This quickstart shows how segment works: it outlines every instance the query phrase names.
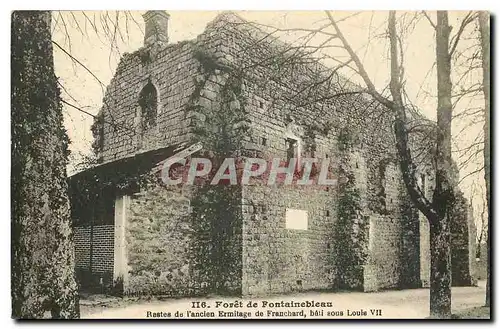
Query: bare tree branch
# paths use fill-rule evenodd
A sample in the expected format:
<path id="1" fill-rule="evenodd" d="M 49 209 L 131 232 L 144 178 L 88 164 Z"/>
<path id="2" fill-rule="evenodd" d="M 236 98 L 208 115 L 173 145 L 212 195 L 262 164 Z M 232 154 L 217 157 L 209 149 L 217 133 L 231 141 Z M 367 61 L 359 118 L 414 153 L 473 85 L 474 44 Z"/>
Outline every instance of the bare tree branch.
<path id="1" fill-rule="evenodd" d="M 457 33 L 451 40 L 452 45 L 449 54 L 450 58 L 452 56 L 460 40 L 462 34 L 466 26 L 472 22 L 473 22 L 476 16 L 471 13 L 470 11 L 462 21 L 461 24 Z"/>
<path id="2" fill-rule="evenodd" d="M 350 45 L 339 28 L 333 17 L 329 11 L 325 11 L 332 25 L 335 29 L 339 38 L 347 51 L 354 62 L 363 80 L 367 86 L 369 93 L 381 103 L 387 107 L 392 109 L 393 105 L 392 101 L 389 101 L 378 92 L 375 87 L 359 58 Z"/>
<path id="3" fill-rule="evenodd" d="M 423 14 L 429 22 L 434 29 L 436 30 L 436 25 L 431 19 L 426 12 L 427 11 L 422 11 Z"/>

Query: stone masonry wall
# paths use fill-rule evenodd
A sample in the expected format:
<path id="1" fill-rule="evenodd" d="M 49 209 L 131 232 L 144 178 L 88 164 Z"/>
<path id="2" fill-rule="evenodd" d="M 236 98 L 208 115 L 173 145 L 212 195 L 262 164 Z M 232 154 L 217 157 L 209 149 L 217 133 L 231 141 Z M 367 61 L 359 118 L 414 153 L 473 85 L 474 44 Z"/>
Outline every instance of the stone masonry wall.
<path id="1" fill-rule="evenodd" d="M 365 282 L 365 291 L 375 291 L 383 289 L 399 287 L 401 272 L 400 256 L 401 248 L 400 244 L 401 234 L 400 221 L 386 216 L 370 216 L 370 228 L 369 235 L 370 239 L 369 250 L 369 261 L 365 268 L 364 278 Z"/>
<path id="2" fill-rule="evenodd" d="M 373 290 L 398 287 L 400 283 L 402 250 L 401 243 L 402 236 L 401 223 L 405 219 L 401 218 L 400 207 L 402 195 L 401 178 L 395 157 L 391 115 L 383 109 L 375 109 L 372 102 L 359 95 L 347 95 L 335 97 L 328 101 L 307 103 L 307 99 L 292 99 L 302 84 L 307 83 L 301 75 L 304 65 L 288 71 L 282 67 L 266 63 L 266 59 L 279 56 L 280 43 L 268 40 L 256 45 L 259 35 L 244 25 L 241 30 L 230 25 L 238 25 L 238 19 L 229 15 L 208 26 L 207 31 L 215 30 L 224 42 L 219 46 L 220 51 L 214 55 L 222 62 L 235 67 L 252 67 L 244 73 L 246 102 L 250 131 L 246 140 L 245 148 L 252 151 L 254 156 L 285 156 L 285 138 L 292 136 L 300 140 L 303 156 L 327 157 L 336 158 L 336 141 L 343 136 L 348 139 L 347 143 L 359 150 L 358 158 L 363 160 L 362 164 L 351 163 L 351 167 L 360 179 L 357 185 L 362 195 L 363 216 L 371 218 L 370 222 L 373 242 L 366 268 L 365 283 L 368 290 Z M 297 200 L 293 190 L 253 192 L 255 187 L 244 188 L 244 208 L 259 202 L 263 197 L 259 194 L 270 195 L 263 206 L 271 213 L 259 213 L 251 207 L 244 211 L 244 230 L 243 291 L 250 294 L 258 294 L 266 291 L 281 292 L 299 289 L 297 282 L 301 281 L 302 289 L 314 289 L 332 287 L 333 283 L 323 278 L 332 276 L 325 271 L 326 265 L 317 264 L 322 274 L 316 278 L 317 273 L 302 279 L 300 271 L 278 274 L 278 267 L 287 267 L 290 262 L 289 246 L 301 245 L 306 254 L 309 242 L 307 232 L 271 231 L 275 229 L 282 229 L 283 213 L 286 206 L 283 202 L 298 203 L 313 214 L 320 213 L 329 205 L 333 215 L 336 209 L 335 203 L 336 193 L 332 191 L 331 200 L 309 199 L 303 194 Z M 267 263 L 268 255 L 258 256 L 262 248 L 267 254 L 267 245 L 280 245 L 284 248 L 282 258 L 273 259 L 270 263 L 279 265 L 271 269 Z M 296 259 L 302 259 L 298 268 L 314 269 L 315 263 L 306 255 L 295 255 Z M 326 236 L 331 233 L 330 225 L 319 225 L 317 235 Z M 409 254 L 413 255 L 411 261 L 418 262 L 418 252 L 405 250 Z M 328 240 L 318 238 L 321 242 L 312 245 L 328 244 Z M 268 222 L 254 218 L 268 217 Z M 255 239 L 265 240 L 261 245 Z M 311 214 L 313 222 L 319 220 Z M 281 243 L 275 242 L 275 235 Z M 313 248 L 312 254 L 318 251 Z"/>
<path id="3" fill-rule="evenodd" d="M 468 200 L 464 197 L 462 193 L 457 192 L 456 200 L 451 224 L 452 252 L 451 256 L 452 260 L 452 286 L 469 286 L 474 283 L 471 262 L 471 253 L 474 254 L 475 247 L 470 245 L 470 236 L 475 235 L 472 228 L 468 222 L 472 219 L 468 217 L 470 216 Z"/>
<path id="4" fill-rule="evenodd" d="M 199 46 L 212 52 L 217 52 L 222 41 L 219 36 L 206 32 L 195 40 L 162 46 L 151 46 L 123 56 L 113 79 L 108 87 L 101 112 L 93 127 L 95 139 L 94 147 L 101 162 L 109 162 L 159 148 L 185 143 L 203 142 L 205 150 L 215 150 L 200 132 L 200 126 L 219 110 L 221 100 L 217 93 L 224 78 L 210 67 L 211 63 L 204 61 L 197 54 Z M 185 295 L 194 293 L 226 290 L 236 292 L 241 291 L 241 225 L 237 226 L 228 236 L 221 237 L 220 233 L 207 231 L 197 225 L 208 219 L 192 217 L 211 214 L 220 218 L 210 218 L 209 228 L 226 230 L 224 222 L 232 227 L 233 215 L 241 212 L 241 197 L 237 203 L 238 207 L 229 213 L 221 208 L 219 212 L 210 203 L 196 208 L 204 213 L 186 213 L 184 207 L 178 208 L 171 203 L 178 199 L 173 191 L 163 191 L 161 186 L 149 186 L 132 198 L 127 216 L 127 261 L 129 268 L 124 290 L 128 294 L 156 294 Z M 150 82 L 156 89 L 158 105 L 155 125 L 144 128 L 139 99 L 142 88 Z M 224 193 L 215 189 L 204 193 L 197 191 L 184 201 L 198 204 L 213 192 L 222 199 Z M 220 259 L 226 261 L 218 264 L 215 258 L 203 253 L 203 246 L 225 253 Z M 216 121 L 212 120 L 210 129 L 221 127 Z M 203 106 L 208 113 L 202 114 Z M 209 273 L 201 273 L 206 269 Z"/>
<path id="5" fill-rule="evenodd" d="M 101 162 L 107 162 L 119 159 L 139 153 L 188 141 L 190 120 L 185 114 L 185 106 L 194 89 L 193 75 L 196 70 L 197 63 L 193 57 L 193 42 L 188 42 L 168 45 L 162 49 L 154 48 L 142 48 L 131 54 L 125 54 L 120 61 L 115 75 L 107 88 L 99 118 L 95 123 L 93 128 L 95 139 L 94 146 Z M 158 99 L 156 124 L 147 128 L 143 128 L 142 123 L 144 119 L 141 114 L 141 108 L 139 104 L 139 96 L 142 88 L 151 82 L 157 91 Z"/>
<path id="6" fill-rule="evenodd" d="M 126 238 L 128 277 L 124 283 L 124 293 L 128 295 L 168 295 L 179 296 L 192 294 L 196 287 L 192 283 L 190 263 L 190 207 L 189 191 L 180 189 L 170 189 L 160 186 L 156 186 L 144 190 L 131 196 L 126 216 Z"/>
<path id="7" fill-rule="evenodd" d="M 333 228 L 335 217 L 335 210 L 330 192 L 302 189 L 291 187 L 246 186 L 243 191 L 243 274 L 242 295 L 260 295 L 316 289 L 331 289 L 333 285 L 335 272 L 331 253 L 335 242 L 333 238 Z M 287 229 L 285 225 L 285 213 L 287 208 L 307 210 L 308 226 L 307 231 Z"/>
<path id="8" fill-rule="evenodd" d="M 402 271 L 402 266 L 401 261 L 403 249 L 401 244 L 403 236 L 407 233 L 402 230 L 402 226 L 406 219 L 400 212 L 400 205 L 402 201 L 400 195 L 402 192 L 400 188 L 401 183 L 401 174 L 395 165 L 390 164 L 385 167 L 384 198 L 385 207 L 377 212 L 373 211 L 370 215 L 369 234 L 369 255 L 365 271 L 365 291 L 373 291 L 390 288 L 395 288 L 400 286 Z"/>
<path id="9" fill-rule="evenodd" d="M 400 287 L 404 289 L 407 288 L 416 288 L 421 287 L 421 279 L 420 275 L 421 271 L 420 254 L 420 239 L 421 235 L 419 217 L 419 212 L 412 204 L 406 192 L 400 204 L 401 212 L 401 216 L 407 220 L 401 221 L 401 231 L 403 232 L 401 240 L 401 246 L 402 250 L 400 263 L 402 268 L 400 282 Z M 403 185 L 400 189 L 404 189 Z"/>

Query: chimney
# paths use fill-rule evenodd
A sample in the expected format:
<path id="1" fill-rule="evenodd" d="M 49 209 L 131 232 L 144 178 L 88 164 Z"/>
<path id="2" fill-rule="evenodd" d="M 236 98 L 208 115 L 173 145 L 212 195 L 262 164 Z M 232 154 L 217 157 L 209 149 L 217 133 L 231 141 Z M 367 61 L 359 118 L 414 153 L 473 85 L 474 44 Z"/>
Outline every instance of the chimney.
<path id="1" fill-rule="evenodd" d="M 142 16 L 145 22 L 145 26 L 144 45 L 147 47 L 157 43 L 162 44 L 168 43 L 168 23 L 170 15 L 165 11 L 157 10 L 159 11 L 154 10 L 152 11 L 148 11 Z"/>

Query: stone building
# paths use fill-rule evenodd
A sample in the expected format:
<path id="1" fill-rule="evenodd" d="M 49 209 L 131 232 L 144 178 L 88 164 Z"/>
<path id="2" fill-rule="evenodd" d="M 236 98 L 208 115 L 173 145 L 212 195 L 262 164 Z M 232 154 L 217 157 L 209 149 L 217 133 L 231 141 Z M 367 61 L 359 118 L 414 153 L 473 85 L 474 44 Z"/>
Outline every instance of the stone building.
<path id="1" fill-rule="evenodd" d="M 213 293 L 251 296 L 307 290 L 333 290 L 352 289 L 366 291 L 426 286 L 429 278 L 428 224 L 411 204 L 404 188 L 396 154 L 391 114 L 342 77 L 315 61 L 307 52 L 268 35 L 231 12 L 218 15 L 196 39 L 173 44 L 168 41 L 169 14 L 161 11 L 146 12 L 144 46 L 132 54 L 124 54 L 103 99 L 103 106 L 93 127 L 98 166 L 70 177 L 76 248 L 77 271 L 82 287 L 132 295 L 150 294 L 180 296 Z M 332 169 L 345 180 L 334 186 L 314 187 L 257 184 L 243 185 L 164 185 L 158 178 L 157 170 L 164 160 L 183 148 L 198 142 L 204 146 L 197 156 L 210 156 L 216 162 L 228 157 L 288 158 L 309 157 L 332 160 Z M 454 237 L 454 263 L 464 268 L 454 272 L 455 282 L 470 284 L 468 218 L 466 214 L 457 222 Z M 419 169 L 421 187 L 430 196 L 433 180 L 430 162 L 423 157 Z M 418 147 L 425 144 L 417 133 L 411 142 Z M 415 121 L 426 120 L 414 113 Z"/>

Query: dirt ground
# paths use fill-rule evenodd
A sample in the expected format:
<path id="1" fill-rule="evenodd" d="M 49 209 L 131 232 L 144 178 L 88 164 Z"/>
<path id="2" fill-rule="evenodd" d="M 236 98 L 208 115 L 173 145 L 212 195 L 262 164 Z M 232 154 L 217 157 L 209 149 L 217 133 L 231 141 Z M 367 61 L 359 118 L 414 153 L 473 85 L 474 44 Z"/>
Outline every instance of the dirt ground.
<path id="1" fill-rule="evenodd" d="M 166 300 L 123 299 L 98 296 L 81 300 L 81 318 L 86 319 L 166 319 L 219 318 L 232 319 L 244 317 L 252 319 L 257 318 L 263 319 L 296 318 L 325 318 L 350 319 L 425 318 L 429 316 L 429 289 L 412 289 L 410 290 L 386 291 L 373 293 L 351 292 L 312 292 L 289 295 L 250 299 L 230 299 L 223 297 L 170 299 Z M 476 316 L 480 313 L 482 319 L 490 313 L 483 308 L 485 295 L 485 281 L 480 281 L 478 287 L 452 287 L 452 313 L 459 313 L 461 318 Z M 295 302 L 294 308 L 287 306 L 286 302 Z M 315 307 L 310 303 L 324 303 Z M 227 302 L 231 305 L 217 302 Z"/>

